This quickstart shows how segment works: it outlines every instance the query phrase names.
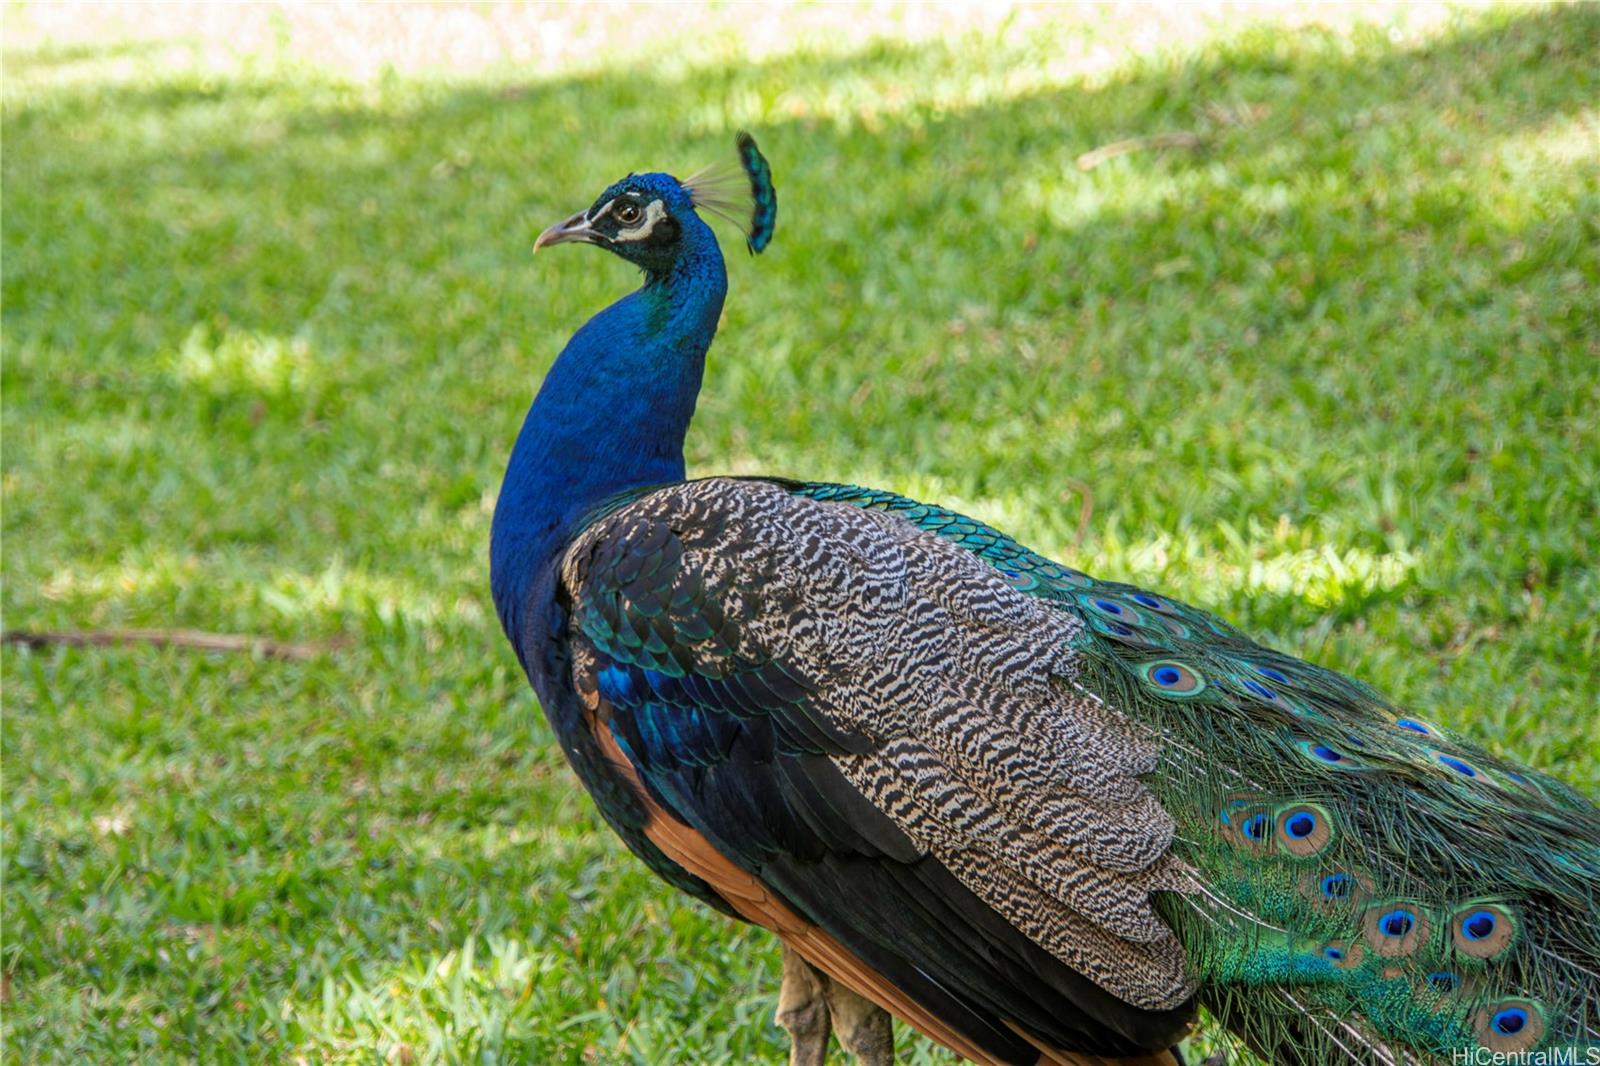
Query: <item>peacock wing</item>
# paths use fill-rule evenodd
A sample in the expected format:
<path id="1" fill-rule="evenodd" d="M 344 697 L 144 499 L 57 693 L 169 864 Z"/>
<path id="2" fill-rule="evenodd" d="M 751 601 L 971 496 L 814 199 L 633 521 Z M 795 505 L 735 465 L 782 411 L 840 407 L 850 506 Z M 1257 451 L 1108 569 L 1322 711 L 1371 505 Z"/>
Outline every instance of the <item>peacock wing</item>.
<path id="1" fill-rule="evenodd" d="M 1171 852 L 1175 821 L 1144 782 L 1162 755 L 1156 735 L 1080 685 L 1082 621 L 1024 593 L 973 553 L 882 511 L 804 498 L 773 482 L 715 479 L 665 487 L 608 513 L 584 530 L 565 555 L 560 583 L 569 608 L 574 688 L 592 710 L 592 728 L 613 747 L 664 819 L 660 834 L 689 832 L 711 850 L 685 862 L 732 863 L 727 892 L 748 899 L 744 912 L 779 928 L 796 918 L 993 1061 L 1033 1061 L 1038 1043 L 1072 1051 L 1124 1056 L 1168 1047 L 1188 1025 L 1193 982 L 1180 942 L 1158 910 L 1157 893 L 1189 888 L 1187 868 Z"/>

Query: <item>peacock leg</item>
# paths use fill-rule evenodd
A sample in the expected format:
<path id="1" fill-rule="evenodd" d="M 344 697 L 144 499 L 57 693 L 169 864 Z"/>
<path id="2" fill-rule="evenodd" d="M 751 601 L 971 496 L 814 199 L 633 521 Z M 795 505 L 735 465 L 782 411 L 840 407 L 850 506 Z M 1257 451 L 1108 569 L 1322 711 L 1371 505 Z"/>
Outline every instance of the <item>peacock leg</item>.
<path id="1" fill-rule="evenodd" d="M 862 1066 L 892 1066 L 894 1059 L 894 1041 L 891 1017 L 885 1010 L 836 981 L 824 977 L 827 1002 L 834 1034 L 845 1049 L 853 1054 Z"/>
<path id="2" fill-rule="evenodd" d="M 808 963 L 795 951 L 784 945 L 782 960 L 782 979 L 775 1019 L 791 1036 L 790 1066 L 824 1066 L 830 1032 L 829 1006 L 825 993 L 827 978 Z"/>

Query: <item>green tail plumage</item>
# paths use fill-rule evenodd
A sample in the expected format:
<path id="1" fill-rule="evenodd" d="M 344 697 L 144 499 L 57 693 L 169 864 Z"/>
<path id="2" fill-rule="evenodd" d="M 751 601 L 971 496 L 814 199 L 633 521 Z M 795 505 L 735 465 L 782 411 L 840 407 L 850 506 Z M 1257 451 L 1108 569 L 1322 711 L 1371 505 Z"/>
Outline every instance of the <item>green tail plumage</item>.
<path id="1" fill-rule="evenodd" d="M 1547 1048 L 1600 1048 L 1600 812 L 1573 788 L 1498 758 L 1434 725 L 1406 715 L 1361 683 L 1253 643 L 1216 617 L 1131 586 L 1099 581 L 1043 558 L 980 522 L 891 494 L 843 486 L 810 485 L 797 490 L 806 496 L 889 510 L 989 561 L 1017 588 L 1055 603 L 1085 621 L 1077 649 L 1085 665 L 1075 684 L 1160 735 L 1168 755 L 1149 783 L 1178 824 L 1174 850 L 1190 868 L 1194 890 L 1165 897 L 1160 910 L 1184 943 L 1206 1007 L 1246 1043 L 1275 1061 L 1404 1063 L 1437 1058 L 1466 1047 L 1510 1054 Z"/>

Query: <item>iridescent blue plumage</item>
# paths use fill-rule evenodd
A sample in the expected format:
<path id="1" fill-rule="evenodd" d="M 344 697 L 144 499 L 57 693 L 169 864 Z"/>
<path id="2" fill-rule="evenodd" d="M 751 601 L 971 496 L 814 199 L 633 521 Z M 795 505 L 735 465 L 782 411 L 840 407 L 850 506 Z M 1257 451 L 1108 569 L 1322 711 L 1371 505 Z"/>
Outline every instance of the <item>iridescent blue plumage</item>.
<path id="1" fill-rule="evenodd" d="M 512 632 L 530 580 L 576 530 L 577 521 L 598 504 L 622 491 L 684 478 L 683 442 L 700 388 L 704 362 L 727 291 L 726 269 L 713 232 L 693 211 L 689 195 L 670 174 L 634 175 L 608 188 L 589 212 L 596 212 L 626 193 L 643 205 L 662 203 L 677 231 L 669 255 L 653 242 L 619 241 L 614 208 L 579 237 L 561 238 L 601 244 L 645 269 L 644 286 L 597 314 L 573 336 L 546 376 L 514 446 L 494 516 L 491 544 L 491 582 L 502 621 Z"/>

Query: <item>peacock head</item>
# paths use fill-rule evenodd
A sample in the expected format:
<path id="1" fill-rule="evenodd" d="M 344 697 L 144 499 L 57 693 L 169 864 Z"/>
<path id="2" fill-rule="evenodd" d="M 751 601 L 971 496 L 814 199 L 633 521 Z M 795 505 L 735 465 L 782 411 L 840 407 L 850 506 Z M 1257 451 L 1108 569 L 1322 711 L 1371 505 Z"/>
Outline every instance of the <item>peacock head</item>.
<path id="1" fill-rule="evenodd" d="M 654 276 L 667 276 L 691 248 L 715 240 L 697 210 L 706 210 L 741 227 L 751 253 L 759 253 L 770 241 L 775 221 L 776 199 L 769 166 L 747 132 L 738 135 L 739 168 L 710 167 L 683 181 L 664 173 L 631 174 L 608 187 L 590 207 L 543 231 L 534 243 L 534 250 L 559 243 L 588 243 L 603 247 Z"/>

